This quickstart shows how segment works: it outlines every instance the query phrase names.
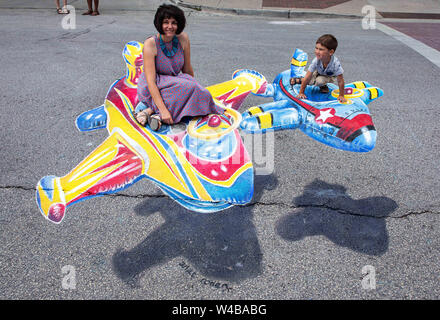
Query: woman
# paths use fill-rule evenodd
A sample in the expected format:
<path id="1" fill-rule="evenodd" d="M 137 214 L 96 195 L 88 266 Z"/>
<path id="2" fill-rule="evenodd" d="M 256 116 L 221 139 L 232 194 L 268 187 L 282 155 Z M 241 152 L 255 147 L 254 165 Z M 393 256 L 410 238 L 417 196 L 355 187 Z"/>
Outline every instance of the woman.
<path id="1" fill-rule="evenodd" d="M 167 124 L 178 123 L 184 116 L 198 116 L 213 113 L 223 114 L 224 110 L 215 105 L 210 93 L 195 80 L 190 58 L 190 43 L 188 35 L 183 31 L 186 21 L 183 11 L 178 7 L 171 5 L 161 5 L 155 14 L 154 25 L 159 33 L 155 36 L 145 39 L 143 53 L 143 63 L 144 71 L 139 78 L 138 85 L 138 93 L 139 103 L 135 111 L 136 120 L 142 125 L 149 124 L 152 130 L 159 130 L 162 121 Z"/>

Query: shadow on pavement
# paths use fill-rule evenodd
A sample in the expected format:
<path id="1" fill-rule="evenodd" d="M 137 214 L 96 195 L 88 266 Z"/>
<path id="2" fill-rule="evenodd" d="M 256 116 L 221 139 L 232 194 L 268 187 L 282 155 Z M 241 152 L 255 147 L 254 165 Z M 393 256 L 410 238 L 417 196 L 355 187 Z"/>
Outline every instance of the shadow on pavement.
<path id="1" fill-rule="evenodd" d="M 252 218 L 252 206 L 246 207 L 236 206 L 221 212 L 206 214 L 195 213 L 187 210 L 168 198 L 147 199 L 134 209 L 139 215 L 146 216 L 158 212 L 163 216 L 165 222 L 149 235 L 146 239 L 130 250 L 120 250 L 113 255 L 113 267 L 118 276 L 125 282 L 133 287 L 137 286 L 143 272 L 157 265 L 165 263 L 177 257 L 183 257 L 197 272 L 206 277 L 236 282 L 245 279 L 254 277 L 261 273 L 262 255 Z M 277 180 L 274 175 L 268 176 L 255 176 L 253 202 L 258 201 L 265 189 L 274 189 L 277 185 Z"/>
<path id="2" fill-rule="evenodd" d="M 388 236 L 385 219 L 398 207 L 395 201 L 386 197 L 373 197 L 357 200 L 352 199 L 346 192 L 346 188 L 340 185 L 327 183 L 320 180 L 316 180 L 305 187 L 304 193 L 294 199 L 294 205 L 303 208 L 280 219 L 277 224 L 277 233 L 283 238 L 290 241 L 298 241 L 305 237 L 317 235 L 323 235 L 339 246 L 346 247 L 359 252 L 371 255 L 380 255 L 386 252 L 388 247 Z"/>

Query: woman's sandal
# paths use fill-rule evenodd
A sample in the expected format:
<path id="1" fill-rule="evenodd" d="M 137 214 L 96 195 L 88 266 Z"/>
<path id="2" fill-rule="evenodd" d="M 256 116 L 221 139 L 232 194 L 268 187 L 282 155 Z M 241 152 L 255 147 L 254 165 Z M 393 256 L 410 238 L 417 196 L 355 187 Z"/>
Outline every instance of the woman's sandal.
<path id="1" fill-rule="evenodd" d="M 94 12 L 91 10 L 89 10 L 83 13 L 81 14 L 84 15 L 90 15 Z"/>
<path id="2" fill-rule="evenodd" d="M 90 14 L 93 16 L 95 16 L 99 15 L 99 12 L 98 11 L 94 11 Z"/>
<path id="3" fill-rule="evenodd" d="M 62 9 L 61 8 L 57 8 L 56 10 L 58 14 L 62 14 Z"/>
<path id="4" fill-rule="evenodd" d="M 150 116 L 146 110 L 144 110 L 134 115 L 136 119 L 142 126 L 146 126 L 147 122 L 152 131 L 156 131 L 160 129 L 161 125 L 161 121 L 160 116 L 156 114 L 151 115 Z"/>
<path id="5" fill-rule="evenodd" d="M 148 116 L 148 124 L 153 131 L 158 131 L 161 127 L 161 120 L 159 115 L 158 114 L 154 114 L 150 116 Z"/>

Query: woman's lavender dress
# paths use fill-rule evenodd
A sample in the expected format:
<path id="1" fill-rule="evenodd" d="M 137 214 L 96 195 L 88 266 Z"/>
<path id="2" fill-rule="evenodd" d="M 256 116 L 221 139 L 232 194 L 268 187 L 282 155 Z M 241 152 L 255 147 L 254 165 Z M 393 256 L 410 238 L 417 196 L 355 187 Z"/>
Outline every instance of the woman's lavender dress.
<path id="1" fill-rule="evenodd" d="M 157 55 L 155 59 L 156 73 L 156 83 L 163 100 L 171 115 L 174 122 L 176 123 L 186 116 L 199 116 L 213 113 L 218 114 L 223 114 L 224 110 L 220 107 L 216 106 L 209 91 L 204 88 L 191 76 L 187 74 L 181 73 L 184 63 L 184 53 L 179 41 L 177 53 L 171 57 L 167 57 L 163 52 L 159 44 L 159 38 L 155 36 Z M 137 91 L 140 102 L 153 109 L 155 113 L 160 114 L 159 110 L 155 104 L 148 89 L 145 73 L 142 73 L 139 78 Z M 171 52 L 172 43 L 165 43 Z"/>

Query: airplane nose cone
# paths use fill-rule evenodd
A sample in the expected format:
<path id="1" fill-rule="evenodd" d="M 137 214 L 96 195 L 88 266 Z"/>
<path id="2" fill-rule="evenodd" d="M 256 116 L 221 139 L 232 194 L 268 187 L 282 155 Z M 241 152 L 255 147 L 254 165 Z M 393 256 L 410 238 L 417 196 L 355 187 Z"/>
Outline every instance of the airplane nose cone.
<path id="1" fill-rule="evenodd" d="M 376 130 L 366 130 L 360 135 L 354 139 L 352 143 L 352 147 L 354 151 L 363 152 L 368 152 L 372 150 L 375 146 L 376 142 L 377 134 Z"/>
<path id="2" fill-rule="evenodd" d="M 60 223 L 64 217 L 65 211 L 66 211 L 66 207 L 65 204 L 61 203 L 54 203 L 54 204 L 50 206 L 48 214 L 48 219 L 55 223 Z"/>

